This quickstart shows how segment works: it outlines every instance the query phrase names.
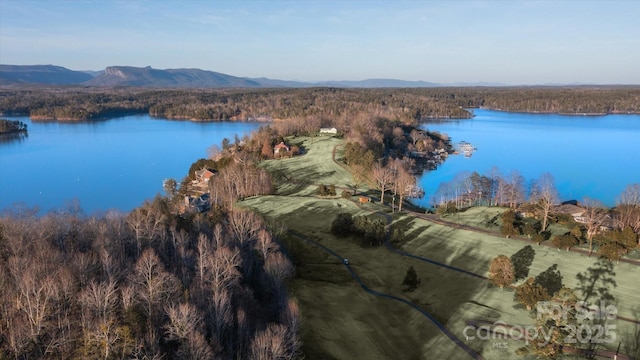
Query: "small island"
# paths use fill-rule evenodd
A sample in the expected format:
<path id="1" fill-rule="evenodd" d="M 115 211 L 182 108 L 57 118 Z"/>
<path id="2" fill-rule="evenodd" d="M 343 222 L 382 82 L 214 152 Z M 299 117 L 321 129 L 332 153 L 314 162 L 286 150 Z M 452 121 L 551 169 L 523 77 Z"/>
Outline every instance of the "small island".
<path id="1" fill-rule="evenodd" d="M 0 135 L 9 134 L 16 134 L 27 133 L 27 124 L 17 120 L 0 119 Z"/>

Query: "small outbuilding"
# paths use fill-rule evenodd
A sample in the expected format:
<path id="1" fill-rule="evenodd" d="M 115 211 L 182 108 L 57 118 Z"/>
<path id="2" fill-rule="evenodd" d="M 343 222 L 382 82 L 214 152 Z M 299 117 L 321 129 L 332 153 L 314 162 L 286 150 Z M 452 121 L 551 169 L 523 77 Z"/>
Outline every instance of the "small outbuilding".
<path id="1" fill-rule="evenodd" d="M 320 130 L 320 134 L 333 135 L 337 134 L 337 129 L 334 127 L 330 128 L 321 128 Z"/>

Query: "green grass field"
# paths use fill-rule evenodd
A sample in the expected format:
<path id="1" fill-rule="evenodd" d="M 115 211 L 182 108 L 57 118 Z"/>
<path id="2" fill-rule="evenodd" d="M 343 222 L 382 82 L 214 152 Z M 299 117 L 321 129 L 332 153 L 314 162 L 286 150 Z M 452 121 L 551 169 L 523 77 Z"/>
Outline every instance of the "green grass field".
<path id="1" fill-rule="evenodd" d="M 298 138 L 308 150 L 305 155 L 289 159 L 267 161 L 265 167 L 276 174 L 278 183 L 275 195 L 253 197 L 240 202 L 240 206 L 255 209 L 268 218 L 328 247 L 348 260 L 354 270 L 371 289 L 407 299 L 432 314 L 462 339 L 467 320 L 480 319 L 522 325 L 532 324 L 533 320 L 525 309 L 513 301 L 513 289 L 497 289 L 484 280 L 394 253 L 385 248 L 361 248 L 354 239 L 337 238 L 330 233 L 330 223 L 339 212 L 349 212 L 355 215 L 369 214 L 374 211 L 388 212 L 388 208 L 368 203 L 363 209 L 347 199 L 323 199 L 314 196 L 317 183 L 347 187 L 351 182 L 351 174 L 332 161 L 332 150 L 342 140 L 326 137 L 313 140 Z M 289 283 L 291 295 L 299 302 L 303 317 L 302 338 L 305 358 L 312 359 L 465 359 L 470 357 L 444 335 L 425 317 L 408 305 L 371 295 L 363 291 L 339 260 L 290 234 L 285 236 L 284 242 L 296 265 L 296 276 Z M 522 241 L 444 226 L 404 214 L 394 214 L 392 226 L 404 228 L 407 241 L 400 247 L 404 251 L 484 275 L 491 259 L 500 254 L 510 256 L 528 243 Z M 529 275 L 534 276 L 556 263 L 566 286 L 577 287 L 576 275 L 593 265 L 597 259 L 578 254 L 534 245 L 536 253 Z M 640 312 L 638 283 L 639 267 L 623 263 L 615 266 L 617 287 L 611 289 L 621 316 L 637 319 Z M 469 345 L 488 359 L 521 358 L 513 352 L 524 343 L 516 341 L 490 341 L 472 340 Z M 457 221 L 468 225 L 481 227 L 487 216 L 495 216 L 500 210 L 493 208 L 479 208 L 459 214 Z M 401 284 L 409 265 L 415 268 L 421 281 L 415 292 L 405 292 Z M 632 324 L 618 320 L 616 334 L 620 342 L 633 330 Z"/>
<path id="2" fill-rule="evenodd" d="M 352 178 L 349 172 L 337 164 L 332 159 L 332 153 L 335 146 L 342 144 L 342 140 L 333 137 L 322 136 L 313 138 L 303 137 L 297 137 L 291 140 L 291 143 L 301 144 L 307 151 L 303 156 L 297 156 L 292 158 L 271 160 L 263 162 L 263 166 L 277 179 L 276 193 L 280 195 L 290 195 L 305 196 L 313 194 L 318 187 L 313 184 L 322 184 L 345 188 L 352 185 Z"/>
<path id="3" fill-rule="evenodd" d="M 510 256 L 529 243 L 523 241 L 477 233 L 443 226 L 417 219 L 410 222 L 410 240 L 401 248 L 410 253 L 426 257 L 474 272 L 486 275 L 489 263 L 496 256 L 502 254 Z M 507 289 L 501 290 L 486 283 L 470 297 L 465 305 L 457 309 L 447 325 L 452 329 L 457 329 L 462 333 L 467 319 L 501 320 L 511 324 L 532 324 L 533 320 L 522 307 L 513 301 L 514 290 Z M 563 284 L 574 289 L 579 288 L 579 282 L 575 276 L 579 273 L 586 273 L 586 269 L 593 266 L 598 261 L 595 256 L 590 258 L 583 255 L 542 246 L 533 245 L 536 254 L 528 276 L 535 276 L 555 263 L 563 276 Z M 614 266 L 616 287 L 610 287 L 609 291 L 615 297 L 615 304 L 621 316 L 638 320 L 640 305 L 637 300 L 640 294 L 638 277 L 640 270 L 636 265 L 622 263 Z M 618 320 L 616 324 L 618 337 L 622 340 L 634 327 L 629 322 Z M 433 296 L 431 289 L 421 286 L 415 293 L 419 298 Z M 487 348 L 485 343 L 485 351 L 496 352 L 502 354 L 503 349 Z M 428 266 L 424 271 L 430 272 L 436 266 Z M 406 261 L 418 262 L 407 257 Z M 519 344 L 514 344 L 513 349 L 517 348 Z"/>

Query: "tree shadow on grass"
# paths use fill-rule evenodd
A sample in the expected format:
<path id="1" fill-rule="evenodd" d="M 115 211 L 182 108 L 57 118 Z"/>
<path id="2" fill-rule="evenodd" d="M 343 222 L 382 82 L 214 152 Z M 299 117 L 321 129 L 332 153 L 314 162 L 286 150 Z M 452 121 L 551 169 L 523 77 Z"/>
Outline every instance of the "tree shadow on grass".
<path id="1" fill-rule="evenodd" d="M 414 238 L 414 237 L 419 235 L 428 229 L 431 225 L 424 225 L 426 226 L 421 226 L 405 234 L 408 239 Z M 404 244 L 399 244 L 402 245 Z"/>
<path id="2" fill-rule="evenodd" d="M 435 225 L 427 225 L 419 228 L 412 232 L 411 235 L 416 234 L 421 240 L 420 247 L 423 244 L 434 250 L 424 254 L 424 248 L 418 255 L 425 256 L 433 260 L 441 262 L 473 272 L 479 275 L 484 276 L 488 268 L 491 257 L 481 258 L 477 256 L 482 255 L 476 247 L 471 243 L 467 246 L 449 246 L 449 240 L 459 235 L 456 229 L 445 227 L 436 227 L 426 235 L 425 231 Z M 412 250 L 404 249 L 410 252 Z"/>
<path id="3" fill-rule="evenodd" d="M 411 225 L 415 222 L 415 218 L 414 218 L 410 216 L 406 216 L 402 218 L 397 220 L 392 223 L 392 227 L 396 228 L 400 228 L 406 233 L 407 230 L 411 228 Z"/>
<path id="4" fill-rule="evenodd" d="M 438 265 L 412 258 L 407 258 L 403 263 L 415 265 L 421 264 L 418 276 L 423 280 L 419 286 L 423 291 L 418 298 L 412 301 L 431 313 L 439 322 L 448 327 L 461 341 L 466 342 L 463 332 L 458 333 L 459 329 L 464 328 L 466 321 L 472 320 L 473 315 L 466 315 L 470 304 L 486 309 L 484 311 L 498 317 L 498 310 L 476 300 L 476 295 L 486 289 L 487 284 L 485 280 Z M 477 254 L 470 248 L 461 250 L 455 246 L 448 249 L 447 242 L 438 245 L 444 249 L 443 253 L 456 254 L 448 259 L 420 255 L 453 267 L 468 271 L 474 271 L 468 266 L 478 262 Z M 480 342 L 468 343 L 475 351 L 481 354 L 486 344 Z M 425 294 L 424 290 L 428 288 L 428 298 L 422 298 Z"/>
<path id="5" fill-rule="evenodd" d="M 617 286 L 615 278 L 614 266 L 612 262 L 601 257 L 594 265 L 590 267 L 583 273 L 578 273 L 576 277 L 578 281 L 577 290 L 581 291 L 583 295 L 583 301 L 587 302 L 591 298 L 598 297 L 600 301 L 609 301 L 613 302 L 614 298 L 610 291 L 611 288 Z"/>

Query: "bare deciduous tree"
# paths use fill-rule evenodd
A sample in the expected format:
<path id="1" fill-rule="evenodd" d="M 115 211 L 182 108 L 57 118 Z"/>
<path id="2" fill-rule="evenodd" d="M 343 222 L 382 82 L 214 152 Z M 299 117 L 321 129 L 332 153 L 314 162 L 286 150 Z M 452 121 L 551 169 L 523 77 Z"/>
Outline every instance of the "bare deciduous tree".
<path id="1" fill-rule="evenodd" d="M 288 338 L 288 333 L 286 327 L 280 324 L 270 323 L 265 330 L 257 332 L 251 345 L 252 359 L 260 360 L 283 359 L 291 359 L 294 357 L 293 348 Z"/>
<path id="2" fill-rule="evenodd" d="M 156 307 L 176 295 L 179 285 L 178 281 L 173 274 L 166 272 L 162 263 L 155 253 L 154 249 L 146 249 L 136 263 L 132 281 L 138 286 L 138 295 L 144 303 L 149 317 L 153 318 L 156 312 Z"/>
<path id="3" fill-rule="evenodd" d="M 246 247 L 250 242 L 256 239 L 259 231 L 263 226 L 262 220 L 260 219 L 258 215 L 250 211 L 242 210 L 233 210 L 229 216 L 229 229 L 240 248 Z"/>
<path id="4" fill-rule="evenodd" d="M 608 211 L 605 205 L 597 200 L 589 198 L 585 198 L 582 204 L 585 212 L 582 215 L 583 220 L 587 231 L 586 236 L 589 243 L 589 257 L 593 250 L 593 238 L 600 230 L 607 216 Z"/>
<path id="5" fill-rule="evenodd" d="M 234 319 L 234 313 L 232 305 L 230 292 L 225 287 L 213 292 L 213 293 L 209 303 L 210 309 L 210 315 L 207 323 L 214 338 L 217 344 L 224 344 L 227 330 L 233 325 Z"/>
<path id="6" fill-rule="evenodd" d="M 177 340 L 180 344 L 180 348 L 178 352 L 178 356 L 183 359 L 209 359 L 213 357 L 213 351 L 202 334 L 202 316 L 194 306 L 190 304 L 171 305 L 167 310 L 167 314 L 169 318 L 169 322 L 165 327 L 168 340 Z"/>
<path id="7" fill-rule="evenodd" d="M 387 166 L 385 166 L 380 162 L 375 163 L 372 170 L 372 176 L 378 189 L 381 191 L 381 195 L 380 204 L 384 203 L 384 194 L 387 187 L 391 182 L 393 178 L 393 174 Z"/>
<path id="8" fill-rule="evenodd" d="M 37 347 L 41 346 L 40 342 L 40 338 L 44 331 L 47 318 L 51 315 L 53 306 L 58 296 L 58 286 L 55 281 L 54 274 L 49 271 L 45 264 L 40 263 L 36 260 L 28 258 L 11 258 L 9 261 L 9 269 L 13 278 L 16 287 L 15 298 L 15 306 L 24 314 L 27 321 L 30 337 Z"/>
<path id="9" fill-rule="evenodd" d="M 397 175 L 395 179 L 395 183 L 398 189 L 399 201 L 399 211 L 403 211 L 402 210 L 403 203 L 405 198 L 411 195 L 416 184 L 416 177 L 409 172 L 407 168 L 401 168 Z"/>
<path id="10" fill-rule="evenodd" d="M 198 236 L 197 248 L 198 252 L 197 257 L 197 267 L 200 283 L 200 287 L 203 288 L 204 284 L 206 268 L 206 260 L 214 250 L 210 240 L 209 239 L 206 234 L 200 233 Z"/>
<path id="11" fill-rule="evenodd" d="M 78 300 L 82 308 L 83 324 L 85 328 L 90 328 L 89 324 L 94 324 L 96 319 L 100 320 L 101 323 L 107 323 L 109 320 L 118 302 L 118 294 L 115 281 L 110 281 L 99 283 L 93 281 L 80 292 Z"/>
<path id="12" fill-rule="evenodd" d="M 288 259 L 282 253 L 278 252 L 277 253 L 273 253 L 268 256 L 265 263 L 265 270 L 272 280 L 274 284 L 274 286 L 278 284 L 282 284 L 285 279 L 290 276 L 293 272 L 293 267 Z"/>
<path id="13" fill-rule="evenodd" d="M 621 229 L 623 229 L 628 226 L 632 228 L 636 234 L 640 234 L 640 184 L 636 183 L 627 186 L 620 196 L 616 203 L 615 214 L 616 225 Z M 638 239 L 638 245 L 640 245 L 640 236 Z"/>
<path id="14" fill-rule="evenodd" d="M 549 173 L 543 173 L 536 181 L 532 189 L 531 200 L 538 208 L 543 221 L 541 231 L 546 231 L 554 207 L 558 202 L 558 195 L 553 176 Z"/>
<path id="15" fill-rule="evenodd" d="M 223 212 L 214 224 L 208 214 L 191 214 L 179 220 L 165 199 L 159 198 L 126 215 L 110 212 L 103 217 L 82 215 L 77 211 L 53 213 L 38 219 L 33 212 L 25 217 L 0 216 L 0 357 L 20 359 L 35 358 L 160 359 L 164 358 L 201 359 L 228 357 L 248 358 L 251 354 L 251 340 L 257 329 L 265 329 L 268 321 L 280 321 L 286 330 L 287 349 L 298 349 L 297 331 L 299 318 L 297 308 L 290 304 L 282 282 L 293 270 L 259 215 L 245 211 Z M 268 185 L 264 171 L 251 168 L 252 158 L 245 156 L 235 172 L 228 173 L 233 192 L 229 202 L 242 194 L 252 194 Z M 283 225 L 274 227 L 284 234 Z M 175 305 L 180 298 L 182 305 Z"/>
<path id="16" fill-rule="evenodd" d="M 217 249 L 205 259 L 205 279 L 214 293 L 220 289 L 228 289 L 235 285 L 239 280 L 241 275 L 238 269 L 241 264 L 241 259 L 239 250 L 236 248 L 231 249 L 227 247 L 223 247 Z"/>
<path id="17" fill-rule="evenodd" d="M 123 309 L 127 310 L 128 309 L 135 304 L 136 288 L 132 285 L 127 284 L 127 285 L 120 286 L 120 299 L 122 303 Z"/>
<path id="18" fill-rule="evenodd" d="M 279 251 L 279 247 L 277 243 L 273 241 L 272 237 L 266 229 L 261 229 L 258 233 L 258 239 L 256 243 L 256 248 L 259 252 L 264 260 L 268 259 L 269 254 Z"/>
<path id="19" fill-rule="evenodd" d="M 122 274 L 121 270 L 121 266 L 109 250 L 103 247 L 99 250 L 99 254 L 100 262 L 102 270 L 106 275 L 109 280 L 114 282 L 120 280 Z"/>
<path id="20" fill-rule="evenodd" d="M 511 208 L 514 209 L 525 200 L 525 179 L 517 170 L 513 170 L 504 178 L 499 179 L 498 184 L 498 197 Z"/>
<path id="21" fill-rule="evenodd" d="M 194 333 L 201 330 L 202 321 L 202 317 L 194 306 L 190 304 L 183 304 L 175 305 L 175 304 L 168 307 L 166 311 L 169 318 L 169 323 L 165 326 L 167 335 L 170 340 L 182 340 L 187 339 Z"/>

